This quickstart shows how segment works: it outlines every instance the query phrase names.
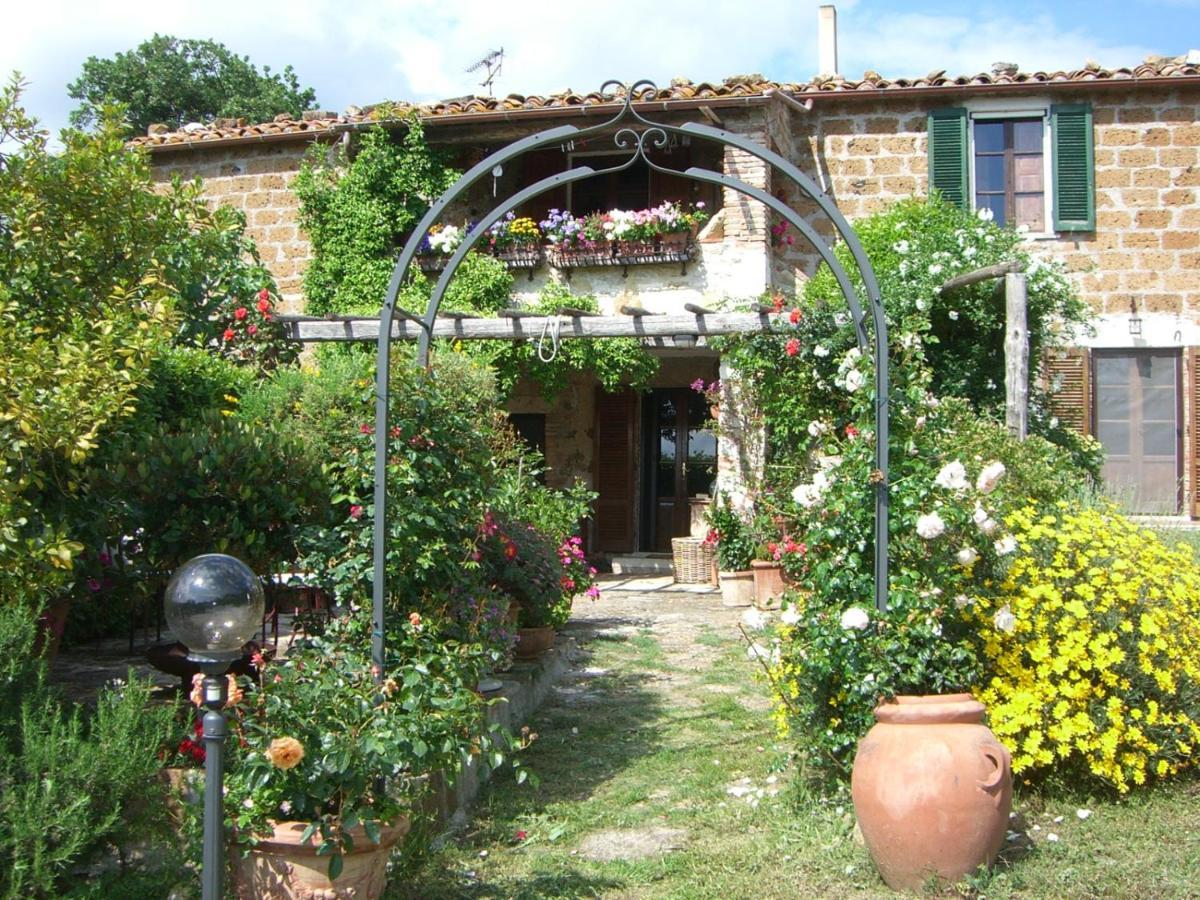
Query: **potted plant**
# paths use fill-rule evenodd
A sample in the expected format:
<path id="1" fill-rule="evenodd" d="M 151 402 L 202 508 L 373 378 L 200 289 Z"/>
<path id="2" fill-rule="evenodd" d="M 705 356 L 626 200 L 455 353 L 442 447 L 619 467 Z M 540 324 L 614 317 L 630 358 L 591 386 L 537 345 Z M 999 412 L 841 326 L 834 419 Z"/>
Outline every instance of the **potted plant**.
<path id="1" fill-rule="evenodd" d="M 651 211 L 659 224 L 659 243 L 664 252 L 682 252 L 686 250 L 697 230 L 708 218 L 704 202 L 698 202 L 686 209 L 676 201 L 666 201 Z"/>
<path id="2" fill-rule="evenodd" d="M 535 658 L 553 645 L 556 632 L 570 617 L 572 599 L 589 575 L 573 571 L 578 564 L 570 548 L 578 546 L 567 543 L 567 560 L 562 557 L 562 548 L 552 537 L 528 522 L 488 512 L 481 529 L 480 556 L 489 580 L 517 605 L 517 632 L 516 657 L 524 659 Z"/>
<path id="3" fill-rule="evenodd" d="M 429 772 L 443 772 L 452 779 L 467 758 L 494 762 L 508 746 L 497 726 L 484 731 L 481 701 L 475 691 L 481 657 L 447 637 L 440 626 L 413 611 L 388 633 L 384 671 L 377 670 L 369 656 L 371 622 L 362 612 L 331 621 L 324 633 L 298 639 L 285 659 L 268 664 L 257 660 L 261 677 L 254 683 L 247 678 L 245 695 L 232 697 L 225 809 L 244 851 L 234 868 L 238 897 L 310 897 L 378 897 L 382 893 L 389 850 L 409 831 L 409 813 Z"/>
<path id="4" fill-rule="evenodd" d="M 536 222 L 528 217 L 517 217 L 510 211 L 505 217 L 493 225 L 488 231 L 489 246 L 493 255 L 502 260 L 508 265 L 524 268 L 536 267 L 541 261 L 540 247 L 541 233 Z"/>
<path id="5" fill-rule="evenodd" d="M 727 498 L 721 497 L 710 505 L 706 514 L 710 527 L 706 541 L 715 544 L 723 604 L 727 606 L 751 606 L 754 601 L 754 573 L 750 566 L 756 542 L 749 524 L 732 508 Z"/>
<path id="6" fill-rule="evenodd" d="M 420 242 L 417 253 L 418 264 L 423 271 L 438 271 L 444 269 L 449 257 L 461 243 L 470 227 L 463 228 L 453 225 L 435 224 Z"/>

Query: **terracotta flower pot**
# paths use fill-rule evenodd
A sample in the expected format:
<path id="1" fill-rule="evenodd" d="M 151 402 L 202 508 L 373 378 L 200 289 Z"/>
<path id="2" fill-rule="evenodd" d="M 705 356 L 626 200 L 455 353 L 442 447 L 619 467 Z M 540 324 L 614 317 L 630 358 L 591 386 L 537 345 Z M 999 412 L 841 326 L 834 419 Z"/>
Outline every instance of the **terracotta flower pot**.
<path id="1" fill-rule="evenodd" d="M 386 866 L 391 850 L 410 829 L 409 819 L 402 817 L 392 825 L 380 827 L 380 843 L 373 843 L 360 825 L 348 831 L 354 843 L 353 850 L 343 855 L 343 870 L 335 881 L 328 879 L 329 855 L 318 856 L 319 836 L 312 837 L 304 844 L 300 839 L 308 823 L 287 821 L 274 823 L 273 835 L 262 837 L 244 858 L 240 853 L 231 853 L 236 896 L 241 900 L 264 900 L 268 898 L 321 898 L 325 900 L 370 900 L 381 897 L 386 885 Z"/>
<path id="2" fill-rule="evenodd" d="M 755 605 L 760 609 L 766 609 L 783 594 L 786 587 L 786 583 L 782 565 L 778 562 L 763 560 L 753 560 L 751 564 L 753 575 L 755 595 Z"/>
<path id="3" fill-rule="evenodd" d="M 852 773 L 853 803 L 867 848 L 887 884 L 895 890 L 919 890 L 934 877 L 951 883 L 993 861 L 1004 843 L 1012 797 L 1011 754 L 982 722 L 985 707 L 966 693 L 939 696 L 902 696 L 875 709 L 877 723 L 860 742 Z"/>
<path id="4" fill-rule="evenodd" d="M 519 628 L 515 654 L 518 659 L 535 659 L 553 646 L 556 632 L 552 626 L 541 626 L 543 627 Z"/>
<path id="5" fill-rule="evenodd" d="M 754 605 L 754 574 L 752 569 L 740 571 L 719 571 L 719 580 L 723 605 L 729 607 L 740 607 Z"/>

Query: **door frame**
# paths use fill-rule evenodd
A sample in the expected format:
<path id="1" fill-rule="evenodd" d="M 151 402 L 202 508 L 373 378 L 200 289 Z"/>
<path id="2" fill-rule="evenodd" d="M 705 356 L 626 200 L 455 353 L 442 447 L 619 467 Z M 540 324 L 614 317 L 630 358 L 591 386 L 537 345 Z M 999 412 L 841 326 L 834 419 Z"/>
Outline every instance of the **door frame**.
<path id="1" fill-rule="evenodd" d="M 1104 348 L 1092 348 L 1088 355 L 1089 379 L 1091 386 L 1090 409 L 1093 433 L 1099 439 L 1100 384 L 1097 378 L 1096 366 L 1098 359 L 1109 357 L 1169 356 L 1175 361 L 1175 424 L 1176 496 L 1175 515 L 1181 514 L 1184 510 L 1185 494 L 1185 434 L 1183 391 L 1183 373 L 1184 363 L 1182 347 L 1108 347 Z"/>

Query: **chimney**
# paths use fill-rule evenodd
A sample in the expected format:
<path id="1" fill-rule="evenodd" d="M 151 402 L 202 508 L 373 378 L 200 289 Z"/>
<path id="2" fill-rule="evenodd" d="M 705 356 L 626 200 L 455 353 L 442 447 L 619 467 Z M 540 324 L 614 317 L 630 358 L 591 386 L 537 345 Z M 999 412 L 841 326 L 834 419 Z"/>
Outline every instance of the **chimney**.
<path id="1" fill-rule="evenodd" d="M 839 74 L 837 50 L 837 18 L 836 7 L 832 4 L 819 6 L 818 15 L 818 51 L 819 75 L 834 76 Z"/>

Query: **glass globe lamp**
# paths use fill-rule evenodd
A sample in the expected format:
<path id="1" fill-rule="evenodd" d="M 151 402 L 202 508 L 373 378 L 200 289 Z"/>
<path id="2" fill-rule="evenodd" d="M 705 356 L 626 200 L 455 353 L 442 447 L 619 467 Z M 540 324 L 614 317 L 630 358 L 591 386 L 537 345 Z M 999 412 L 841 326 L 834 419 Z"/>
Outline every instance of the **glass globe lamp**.
<path id="1" fill-rule="evenodd" d="M 256 633 L 264 612 L 264 596 L 261 582 L 249 567 L 236 558 L 222 554 L 205 554 L 191 559 L 176 570 L 169 581 L 164 598 L 165 617 L 173 633 L 189 649 L 189 657 L 196 660 L 230 660 L 241 656 L 241 647 Z"/>

